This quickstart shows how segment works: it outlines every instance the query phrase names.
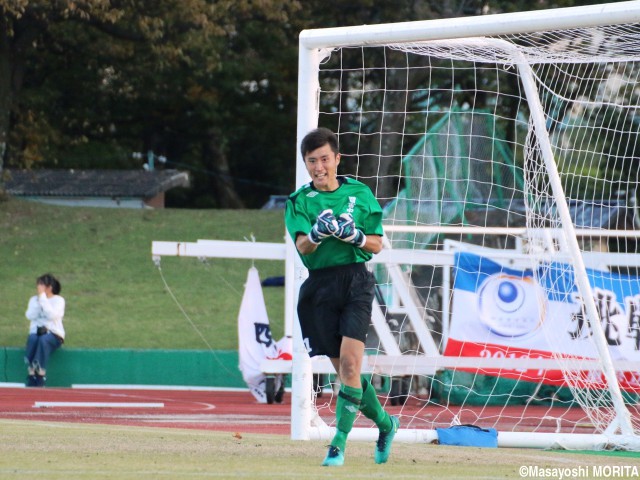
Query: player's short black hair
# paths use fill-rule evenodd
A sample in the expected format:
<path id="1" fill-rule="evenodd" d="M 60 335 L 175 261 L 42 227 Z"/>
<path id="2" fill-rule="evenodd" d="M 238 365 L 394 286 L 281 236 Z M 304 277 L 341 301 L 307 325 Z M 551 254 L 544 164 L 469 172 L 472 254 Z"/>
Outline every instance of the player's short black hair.
<path id="1" fill-rule="evenodd" d="M 61 291 L 61 285 L 57 278 L 50 274 L 51 273 L 47 273 L 37 278 L 36 284 L 41 284 L 47 286 L 51 286 L 53 294 L 58 295 Z"/>
<path id="2" fill-rule="evenodd" d="M 336 154 L 339 152 L 338 143 L 338 139 L 335 133 L 328 129 L 323 127 L 319 127 L 309 132 L 303 139 L 301 143 L 301 151 L 303 159 L 307 153 L 311 152 L 329 143 L 331 150 Z"/>

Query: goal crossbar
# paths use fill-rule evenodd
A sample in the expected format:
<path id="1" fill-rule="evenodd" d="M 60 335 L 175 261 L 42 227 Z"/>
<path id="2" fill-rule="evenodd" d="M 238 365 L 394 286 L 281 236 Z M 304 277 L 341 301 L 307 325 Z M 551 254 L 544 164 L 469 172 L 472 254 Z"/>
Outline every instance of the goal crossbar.
<path id="1" fill-rule="evenodd" d="M 616 3 L 578 7 L 572 7 L 543 10 L 457 18 L 453 19 L 441 19 L 348 27 L 341 27 L 307 30 L 301 32 L 299 40 L 301 49 L 321 49 L 342 46 L 378 45 L 394 43 L 406 43 L 418 41 L 443 40 L 452 38 L 452 20 L 455 20 L 455 38 L 501 35 L 515 32 L 526 33 L 566 28 L 590 27 L 599 25 L 631 23 L 640 21 L 640 13 L 634 0 Z"/>

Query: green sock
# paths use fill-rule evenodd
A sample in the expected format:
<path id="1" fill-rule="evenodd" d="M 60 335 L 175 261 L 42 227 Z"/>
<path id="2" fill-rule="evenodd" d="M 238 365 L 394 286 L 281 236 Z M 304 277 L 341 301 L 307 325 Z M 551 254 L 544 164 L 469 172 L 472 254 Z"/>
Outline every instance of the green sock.
<path id="1" fill-rule="evenodd" d="M 392 427 L 390 416 L 383 408 L 379 401 L 374 388 L 364 377 L 362 380 L 362 400 L 360 406 L 360 411 L 377 425 L 380 431 L 384 433 L 391 431 Z"/>
<path id="2" fill-rule="evenodd" d="M 337 423 L 336 433 L 330 445 L 337 447 L 344 452 L 346 445 L 347 437 L 353 426 L 355 420 L 358 413 L 362 396 L 362 389 L 348 386 L 342 385 L 337 397 L 336 408 L 336 425 Z"/>

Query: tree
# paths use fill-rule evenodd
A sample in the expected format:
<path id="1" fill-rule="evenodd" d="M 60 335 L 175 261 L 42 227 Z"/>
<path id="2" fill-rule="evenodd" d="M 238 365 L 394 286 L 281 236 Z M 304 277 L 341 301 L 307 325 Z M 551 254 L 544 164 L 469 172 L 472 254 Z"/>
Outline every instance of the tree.
<path id="1" fill-rule="evenodd" d="M 211 2 L 204 0 L 167 0 L 118 3 L 95 0 L 50 2 L 42 0 L 0 1 L 0 91 L 2 114 L 0 121 L 0 151 L 3 165 L 28 166 L 38 162 L 61 165 L 81 161 L 73 155 L 108 151 L 119 159 L 105 162 L 111 164 L 131 164 L 130 153 L 139 149 L 181 154 L 186 152 L 220 172 L 228 171 L 227 157 L 221 148 L 211 148 L 215 126 L 224 119 L 216 113 L 216 101 L 225 96 L 217 88 L 215 78 L 222 67 L 221 59 L 230 40 L 238 36 L 237 18 L 262 15 L 265 20 L 286 20 L 287 12 L 297 7 L 297 2 L 230 0 Z M 228 193 L 227 198 L 219 198 L 219 206 L 239 204 L 231 189 L 220 189 Z M 188 142 L 180 136 L 188 131 Z"/>
<path id="2" fill-rule="evenodd" d="M 377 51 L 366 52 L 367 64 L 377 65 L 377 69 L 367 71 L 365 88 L 361 71 L 357 68 L 341 71 L 339 76 L 340 92 L 354 92 L 341 94 L 342 103 L 339 115 L 328 115 L 323 121 L 342 126 L 343 131 L 361 131 L 367 135 L 357 136 L 344 135 L 340 150 L 350 154 L 343 156 L 343 165 L 353 174 L 358 163 L 358 174 L 372 189 L 382 201 L 395 197 L 402 176 L 401 153 L 406 153 L 413 146 L 401 132 L 411 131 L 412 115 L 399 115 L 395 112 L 421 111 L 427 99 L 409 92 L 428 86 L 434 105 L 451 105 L 460 108 L 467 103 L 477 108 L 497 111 L 499 117 L 512 120 L 501 126 L 508 133 L 507 142 L 516 144 L 516 113 L 521 106 L 506 94 L 498 105 L 489 104 L 490 97 L 472 89 L 476 80 L 472 69 L 456 71 L 455 77 L 449 71 L 445 61 L 439 69 L 439 60 L 432 58 L 425 60 L 416 55 L 411 60 L 411 69 L 407 68 L 407 59 L 393 50 Z M 363 1 L 352 4 L 338 19 L 338 24 L 375 23 L 441 18 L 567 6 L 592 3 L 567 1 L 555 2 L 540 1 L 533 4 L 520 1 L 491 2 L 469 1 L 419 2 L 385 2 Z M 500 90 L 517 92 L 521 88 L 516 74 L 492 78 L 486 77 L 486 90 L 490 91 L 500 84 Z M 343 53 L 346 65 L 358 65 L 364 55 L 358 48 L 351 52 L 346 49 Z M 417 115 L 415 132 L 424 130 L 424 115 Z M 368 117 L 357 114 L 361 111 L 384 112 L 380 115 Z M 385 95 L 367 93 L 384 89 Z M 335 59 L 336 72 L 340 69 L 340 59 Z M 352 63 L 347 59 L 355 55 L 356 61 Z"/>
<path id="3" fill-rule="evenodd" d="M 194 187 L 188 192 L 173 196 L 174 205 L 196 207 L 260 206 L 270 193 L 288 193 L 294 186 L 298 34 L 302 29 L 440 18 L 447 16 L 473 15 L 508 9 L 549 8 L 550 2 L 493 2 L 466 0 L 428 1 L 402 0 L 360 0 L 342 3 L 339 8 L 328 8 L 324 0 L 147 0 L 132 2 L 110 2 L 103 0 L 0 0 L 0 174 L 3 165 L 21 167 L 35 165 L 81 168 L 140 168 L 131 152 L 153 152 L 169 159 L 168 165 L 191 170 Z M 397 151 L 399 138 L 385 136 L 383 151 Z M 389 175 L 398 168 L 391 159 L 383 165 Z M 368 151 L 374 151 L 381 139 L 370 137 Z M 403 80 L 400 74 L 393 79 L 400 86 Z M 559 7 L 574 3 L 560 0 Z"/>

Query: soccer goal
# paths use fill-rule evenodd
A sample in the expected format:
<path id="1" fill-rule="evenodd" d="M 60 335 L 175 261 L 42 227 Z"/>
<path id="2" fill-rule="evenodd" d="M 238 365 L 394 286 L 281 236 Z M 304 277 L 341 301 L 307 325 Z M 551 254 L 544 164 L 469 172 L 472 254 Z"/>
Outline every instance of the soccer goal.
<path id="1" fill-rule="evenodd" d="M 341 172 L 367 183 L 385 209 L 385 249 L 370 263 L 378 282 L 372 333 L 367 345 L 366 369 L 387 407 L 402 418 L 398 441 L 430 442 L 438 439 L 436 429 L 463 423 L 498 429 L 500 446 L 592 449 L 615 448 L 640 450 L 640 286 L 639 219 L 636 206 L 640 166 L 640 2 L 622 2 L 603 5 L 452 19 L 303 31 L 300 35 L 298 141 L 318 124 L 337 131 L 342 155 Z M 294 359 L 292 369 L 292 437 L 298 439 L 329 439 L 333 433 L 332 376 L 316 386 L 310 361 L 294 321 Z M 306 274 L 296 255 L 290 254 L 287 274 L 292 300 Z M 375 440 L 378 432 L 359 419 L 349 438 Z M 298 156 L 296 181 L 298 186 L 310 181 Z"/>

